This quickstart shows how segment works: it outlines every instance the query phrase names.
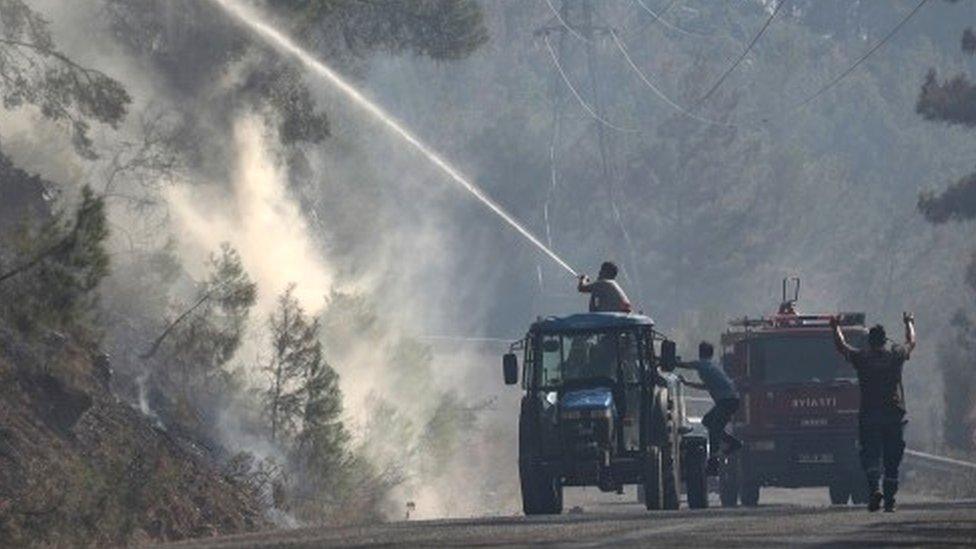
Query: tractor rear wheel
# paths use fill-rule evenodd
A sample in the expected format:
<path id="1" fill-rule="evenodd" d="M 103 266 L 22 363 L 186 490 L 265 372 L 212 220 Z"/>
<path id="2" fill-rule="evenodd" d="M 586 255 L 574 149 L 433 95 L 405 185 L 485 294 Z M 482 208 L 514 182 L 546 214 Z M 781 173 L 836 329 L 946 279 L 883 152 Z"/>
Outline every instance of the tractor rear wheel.
<path id="1" fill-rule="evenodd" d="M 662 478 L 662 462 L 660 448 L 655 446 L 651 446 L 645 459 L 643 475 L 644 499 L 645 506 L 649 510 L 657 510 L 664 508 L 664 494 Z"/>

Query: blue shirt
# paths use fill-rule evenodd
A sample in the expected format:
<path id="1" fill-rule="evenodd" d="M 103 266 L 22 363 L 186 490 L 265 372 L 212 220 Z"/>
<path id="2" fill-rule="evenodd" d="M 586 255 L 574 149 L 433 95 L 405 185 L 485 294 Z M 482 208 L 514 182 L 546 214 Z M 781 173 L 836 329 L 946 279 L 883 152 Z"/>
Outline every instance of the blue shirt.
<path id="1" fill-rule="evenodd" d="M 738 394 L 733 382 L 721 366 L 716 363 L 713 359 L 708 360 L 699 360 L 692 363 L 693 367 L 697 370 L 700 379 L 707 389 L 712 399 L 715 401 L 726 399 L 738 398 Z"/>

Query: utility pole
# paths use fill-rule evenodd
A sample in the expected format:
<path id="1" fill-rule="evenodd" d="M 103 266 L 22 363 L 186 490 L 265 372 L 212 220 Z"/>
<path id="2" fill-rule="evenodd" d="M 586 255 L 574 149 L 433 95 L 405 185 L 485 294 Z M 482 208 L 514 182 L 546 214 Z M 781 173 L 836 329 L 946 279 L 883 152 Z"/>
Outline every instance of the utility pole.
<path id="1" fill-rule="evenodd" d="M 596 28 L 593 27 L 593 7 L 590 0 L 581 0 L 580 9 L 582 24 L 580 28 L 581 34 L 589 40 L 585 45 L 587 68 L 590 83 L 591 99 L 594 110 L 599 117 L 606 119 L 606 114 L 600 86 L 595 47 Z M 613 218 L 617 219 L 615 188 L 616 172 L 611 161 L 612 155 L 612 148 L 611 141 L 606 128 L 602 123 L 595 124 L 597 132 L 597 142 L 600 154 L 602 173 L 607 192 L 608 204 Z M 604 34 L 609 34 L 609 29 L 602 26 L 599 30 Z"/>
<path id="2" fill-rule="evenodd" d="M 548 36 L 558 34 L 557 58 L 564 59 L 566 34 L 574 31 L 586 40 L 580 43 L 584 46 L 592 109 L 601 120 L 607 119 L 601 84 L 603 80 L 600 75 L 596 47 L 600 38 L 610 36 L 612 28 L 594 24 L 595 9 L 591 0 L 562 0 L 559 12 L 560 21 L 556 24 L 539 28 L 535 34 Z M 622 238 L 629 256 L 629 267 L 620 265 L 624 275 L 637 289 L 638 302 L 643 302 L 635 251 L 629 233 L 617 205 L 617 185 L 618 173 L 612 160 L 614 156 L 613 137 L 602 122 L 595 121 L 598 152 L 600 157 L 600 171 L 606 193 L 608 209 L 612 220 L 604 229 L 615 244 Z M 553 88 L 555 108 L 550 156 L 553 184 L 555 180 L 555 153 L 557 134 L 560 123 L 559 115 L 563 85 L 558 76 L 554 75 Z M 610 252 L 615 255 L 621 251 L 615 245 Z"/>

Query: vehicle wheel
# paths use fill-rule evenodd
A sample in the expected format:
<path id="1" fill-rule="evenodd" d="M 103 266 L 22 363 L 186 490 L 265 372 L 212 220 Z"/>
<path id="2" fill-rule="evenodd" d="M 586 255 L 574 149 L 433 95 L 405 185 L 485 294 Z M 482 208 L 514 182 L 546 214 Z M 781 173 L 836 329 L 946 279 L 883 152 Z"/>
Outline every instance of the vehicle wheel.
<path id="1" fill-rule="evenodd" d="M 664 452 L 665 457 L 662 465 L 663 491 L 663 508 L 669 510 L 676 510 L 680 508 L 680 501 L 678 491 L 679 481 L 678 472 L 675 467 L 675 462 L 669 446 Z"/>
<path id="2" fill-rule="evenodd" d="M 723 507 L 734 507 L 738 505 L 739 495 L 739 485 L 738 462 L 735 457 L 728 457 L 724 465 L 721 469 L 719 479 L 719 488 L 720 500 Z"/>
<path id="3" fill-rule="evenodd" d="M 870 495 L 865 480 L 858 475 L 854 475 L 854 478 L 850 482 L 852 503 L 856 505 L 863 505 L 867 503 Z"/>
<path id="4" fill-rule="evenodd" d="M 648 510 L 655 510 L 663 508 L 663 500 L 662 461 L 659 447 L 653 446 L 648 448 L 648 454 L 645 460 L 643 485 L 644 487 L 644 501 L 645 505 Z"/>
<path id="5" fill-rule="evenodd" d="M 559 478 L 551 475 L 530 464 L 520 464 L 520 478 L 524 515 L 530 515 L 561 514 L 563 506 L 563 487 Z"/>
<path id="6" fill-rule="evenodd" d="M 563 485 L 561 480 L 530 465 L 525 465 L 520 472 L 522 488 L 522 511 L 527 515 L 557 515 L 563 512 Z"/>
<path id="7" fill-rule="evenodd" d="M 757 480 L 746 480 L 741 484 L 740 500 L 742 505 L 752 507 L 757 506 L 760 498 L 760 486 Z"/>
<path id="8" fill-rule="evenodd" d="M 828 486 L 830 501 L 832 505 L 846 505 L 851 497 L 851 492 L 848 482 L 836 481 Z"/>
<path id="9" fill-rule="evenodd" d="M 707 459 L 707 453 L 704 447 L 700 446 L 694 446 L 687 451 L 686 458 L 686 489 L 688 506 L 693 509 L 702 509 L 708 507 L 708 478 L 706 473 Z"/>

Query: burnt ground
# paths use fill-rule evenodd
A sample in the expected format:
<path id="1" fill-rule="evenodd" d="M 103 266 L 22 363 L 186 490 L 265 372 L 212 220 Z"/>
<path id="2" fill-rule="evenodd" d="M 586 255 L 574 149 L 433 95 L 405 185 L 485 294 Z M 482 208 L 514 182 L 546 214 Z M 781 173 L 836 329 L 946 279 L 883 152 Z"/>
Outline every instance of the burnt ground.
<path id="1" fill-rule="evenodd" d="M 52 333 L 28 343 L 0 325 L 0 547 L 24 545 L 73 546 L 113 546 L 254 531 L 268 526 L 251 492 L 225 474 L 205 449 L 191 441 L 164 430 L 131 406 L 119 400 L 100 383 L 89 352 L 72 343 L 71 339 Z"/>
<path id="2" fill-rule="evenodd" d="M 775 492 L 769 503 L 753 508 L 744 508 L 648 512 L 628 498 L 613 501 L 592 492 L 574 496 L 574 512 L 555 517 L 501 517 L 453 520 L 405 522 L 353 528 L 319 529 L 314 528 L 194 541 L 173 545 L 177 547 L 223 548 L 256 547 L 295 548 L 333 546 L 363 547 L 368 546 L 480 546 L 484 547 L 546 545 L 562 547 L 810 547 L 915 547 L 919 546 L 976 547 L 976 501 L 936 501 L 904 496 L 905 502 L 895 514 L 869 513 L 859 506 L 831 507 L 820 503 L 827 495 L 811 490 L 782 491 Z"/>

